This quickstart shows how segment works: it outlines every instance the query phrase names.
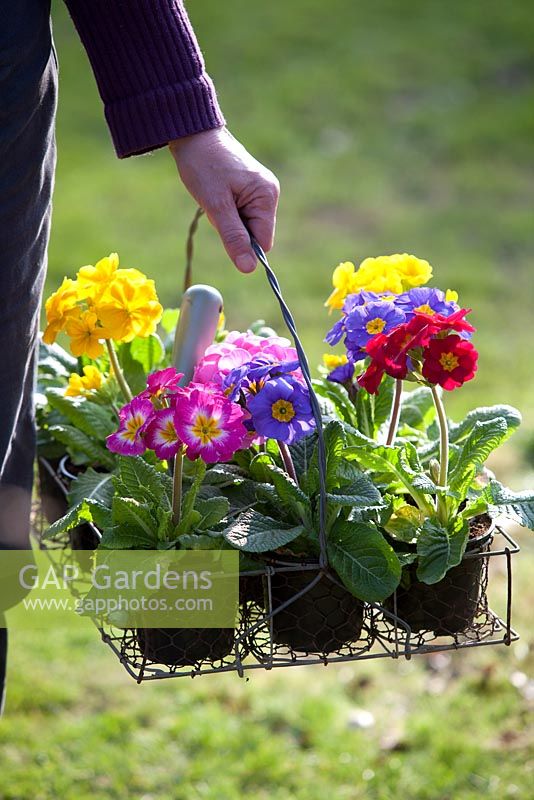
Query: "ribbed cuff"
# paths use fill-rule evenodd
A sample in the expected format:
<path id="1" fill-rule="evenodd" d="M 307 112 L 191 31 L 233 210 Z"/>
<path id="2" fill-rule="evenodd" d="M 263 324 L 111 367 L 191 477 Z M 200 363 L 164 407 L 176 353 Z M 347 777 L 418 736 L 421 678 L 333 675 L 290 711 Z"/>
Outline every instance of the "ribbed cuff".
<path id="1" fill-rule="evenodd" d="M 105 113 L 117 154 L 120 158 L 146 152 L 165 145 L 171 140 L 225 125 L 225 121 L 218 104 L 213 83 L 205 71 L 202 55 L 181 0 L 65 0 L 89 57 L 105 108 Z"/>
<path id="2" fill-rule="evenodd" d="M 225 121 L 216 101 L 214 88 L 210 78 L 206 75 L 191 81 L 157 88 L 136 96 L 114 101 L 105 105 L 105 114 L 117 154 L 121 158 L 132 155 L 145 153 L 163 146 L 174 139 L 223 126 Z"/>

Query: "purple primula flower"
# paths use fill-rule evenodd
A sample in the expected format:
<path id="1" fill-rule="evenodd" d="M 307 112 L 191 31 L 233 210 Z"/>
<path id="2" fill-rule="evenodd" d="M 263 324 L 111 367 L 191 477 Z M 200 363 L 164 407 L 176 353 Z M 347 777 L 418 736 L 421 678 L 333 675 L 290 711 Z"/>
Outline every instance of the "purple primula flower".
<path id="1" fill-rule="evenodd" d="M 223 390 L 230 399 L 236 400 L 242 391 L 245 395 L 256 394 L 262 387 L 267 379 L 292 373 L 298 373 L 297 377 L 301 376 L 298 360 L 281 362 L 276 360 L 269 356 L 260 356 L 231 371 L 223 380 Z"/>
<path id="2" fill-rule="evenodd" d="M 343 336 L 345 332 L 344 324 L 345 318 L 343 317 L 335 323 L 325 336 L 324 341 L 332 346 L 334 346 L 339 343 Z"/>
<path id="3" fill-rule="evenodd" d="M 415 316 L 415 312 L 425 313 L 431 315 L 438 313 L 444 316 L 449 316 L 460 308 L 458 304 L 452 301 L 445 300 L 445 293 L 439 289 L 426 287 L 418 287 L 398 296 L 397 302 L 399 307 L 403 309 L 406 315 L 406 322 Z"/>
<path id="4" fill-rule="evenodd" d="M 327 379 L 328 381 L 338 383 L 344 385 L 352 381 L 354 374 L 355 363 L 349 359 L 345 364 L 340 365 L 334 369 L 328 374 Z"/>
<path id="5" fill-rule="evenodd" d="M 378 293 L 362 290 L 362 291 L 349 295 L 346 297 L 343 307 L 343 314 L 350 314 L 355 308 L 366 305 L 371 302 L 376 302 L 384 300 L 392 301 L 394 297 L 391 293 Z"/>
<path id="6" fill-rule="evenodd" d="M 259 435 L 274 439 L 287 444 L 291 444 L 306 435 L 315 425 L 310 402 L 309 391 L 293 377 L 289 375 L 268 380 L 258 393 L 249 397 L 247 401 L 247 407 L 251 414 L 254 429 Z"/>
<path id="7" fill-rule="evenodd" d="M 355 308 L 345 319 L 346 338 L 345 343 L 349 353 L 358 352 L 365 347 L 370 340 L 377 334 L 386 334 L 398 325 L 405 321 L 405 314 L 394 303 L 387 301 L 375 301 Z"/>
<path id="8" fill-rule="evenodd" d="M 154 408 L 150 400 L 137 396 L 120 409 L 119 415 L 120 423 L 118 430 L 107 437 L 106 442 L 107 448 L 113 452 L 128 456 L 142 455 L 146 449 L 143 436 L 154 415 Z"/>

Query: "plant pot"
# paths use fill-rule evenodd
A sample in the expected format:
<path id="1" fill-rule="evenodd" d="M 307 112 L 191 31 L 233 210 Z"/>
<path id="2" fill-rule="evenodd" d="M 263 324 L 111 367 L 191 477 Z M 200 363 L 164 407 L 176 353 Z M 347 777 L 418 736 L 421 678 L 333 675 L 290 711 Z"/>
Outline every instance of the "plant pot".
<path id="1" fill-rule="evenodd" d="M 323 575 L 316 584 L 280 612 L 276 609 L 302 591 L 316 577 L 317 572 L 313 570 L 297 570 L 285 572 L 275 572 L 271 577 L 271 593 L 273 613 L 272 620 L 274 643 L 286 645 L 297 651 L 316 652 L 327 654 L 340 649 L 347 644 L 358 640 L 362 631 L 364 605 L 347 590 L 331 580 L 327 575 Z"/>
<path id="2" fill-rule="evenodd" d="M 38 459 L 38 467 L 39 489 L 41 505 L 44 515 L 48 523 L 52 524 L 62 517 L 67 511 L 68 507 L 66 495 L 66 489 L 58 477 L 57 472 L 59 464 L 59 459 L 46 459 L 40 456 Z"/>
<path id="3" fill-rule="evenodd" d="M 473 524 L 471 537 L 468 541 L 464 557 L 458 565 L 449 570 L 441 581 L 431 585 L 418 581 L 416 573 L 417 567 L 416 563 L 404 567 L 402 584 L 396 591 L 396 615 L 408 624 L 413 632 L 429 631 L 438 636 L 447 636 L 454 635 L 466 630 L 473 623 L 481 596 L 481 588 L 484 560 L 484 553 L 488 552 L 493 534 L 493 521 L 488 517 L 477 517 L 475 522 L 478 531 Z M 394 594 L 384 602 L 384 607 L 389 611 L 394 612 Z"/>
<path id="4" fill-rule="evenodd" d="M 239 601 L 241 605 L 253 603 L 261 608 L 265 608 L 265 603 L 263 577 L 262 575 L 249 575 L 241 574 L 239 580 Z"/>
<path id="5" fill-rule="evenodd" d="M 143 628 L 137 630 L 136 634 L 139 647 L 142 654 L 147 660 L 172 666 L 191 666 L 203 661 L 218 661 L 223 659 L 231 653 L 234 645 L 235 632 L 234 628 L 214 629 L 207 629 L 185 628 L 181 629 L 169 628 Z"/>

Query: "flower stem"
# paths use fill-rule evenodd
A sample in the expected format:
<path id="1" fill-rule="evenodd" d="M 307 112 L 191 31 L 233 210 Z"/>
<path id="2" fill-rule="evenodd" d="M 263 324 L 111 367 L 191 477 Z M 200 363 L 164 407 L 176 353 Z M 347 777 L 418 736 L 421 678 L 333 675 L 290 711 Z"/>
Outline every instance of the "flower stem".
<path id="1" fill-rule="evenodd" d="M 184 451 L 183 447 L 180 447 L 174 459 L 173 480 L 172 508 L 173 512 L 173 525 L 175 526 L 179 525 L 181 518 L 182 492 L 183 455 Z"/>
<path id="2" fill-rule="evenodd" d="M 401 400 L 403 384 L 402 379 L 397 379 L 395 382 L 395 387 L 388 432 L 386 443 L 387 447 L 393 445 L 397 432 L 399 423 L 401 407 Z"/>
<path id="3" fill-rule="evenodd" d="M 119 364 L 116 351 L 114 347 L 113 342 L 109 339 L 105 339 L 110 361 L 110 363 L 112 368 L 122 393 L 126 401 L 130 402 L 133 396 L 130 388 L 127 382 Z"/>
<path id="4" fill-rule="evenodd" d="M 439 461 L 440 465 L 439 472 L 438 485 L 446 488 L 448 480 L 449 458 L 449 434 L 447 420 L 443 404 L 436 387 L 432 385 L 431 390 L 437 414 L 440 433 L 440 456 Z M 442 495 L 438 495 L 436 499 L 436 509 L 440 519 L 444 524 L 447 520 L 447 513 L 446 500 Z"/>
<path id="5" fill-rule="evenodd" d="M 292 458 L 288 446 L 282 442 L 278 442 L 280 452 L 284 465 L 286 471 L 289 476 L 298 486 L 298 482 L 296 473 Z"/>

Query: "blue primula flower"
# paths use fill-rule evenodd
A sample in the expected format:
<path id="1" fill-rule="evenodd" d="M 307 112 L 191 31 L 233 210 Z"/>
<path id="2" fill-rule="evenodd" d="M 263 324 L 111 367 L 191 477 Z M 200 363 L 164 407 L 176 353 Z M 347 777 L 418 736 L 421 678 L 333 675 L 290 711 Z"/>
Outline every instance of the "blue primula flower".
<path id="1" fill-rule="evenodd" d="M 315 424 L 308 389 L 291 376 L 272 378 L 266 382 L 258 393 L 247 398 L 247 407 L 252 416 L 252 425 L 257 434 L 265 437 L 272 438 L 287 444 L 291 444 L 309 433 Z"/>
<path id="2" fill-rule="evenodd" d="M 370 302 L 365 305 L 357 307 L 345 317 L 344 324 L 346 335 L 345 342 L 349 356 L 353 355 L 359 357 L 352 360 L 359 360 L 366 345 L 375 335 L 387 333 L 398 325 L 405 321 L 405 313 L 391 301 L 379 301 L 377 302 Z"/>
<path id="3" fill-rule="evenodd" d="M 452 301 L 447 301 L 444 292 L 436 288 L 418 287 L 398 296 L 397 301 L 398 307 L 403 309 L 406 315 L 406 321 L 412 318 L 416 312 L 425 313 L 430 315 L 438 313 L 444 316 L 449 316 L 460 308 L 458 304 Z"/>

